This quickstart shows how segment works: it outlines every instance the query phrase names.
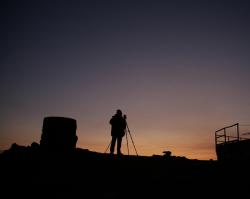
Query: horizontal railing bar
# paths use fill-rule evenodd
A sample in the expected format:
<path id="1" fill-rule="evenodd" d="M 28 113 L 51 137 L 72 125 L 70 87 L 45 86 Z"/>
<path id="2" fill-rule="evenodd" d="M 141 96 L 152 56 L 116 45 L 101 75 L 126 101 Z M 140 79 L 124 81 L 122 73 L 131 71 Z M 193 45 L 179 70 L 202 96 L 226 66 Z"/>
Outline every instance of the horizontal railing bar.
<path id="1" fill-rule="evenodd" d="M 235 123 L 235 124 L 222 128 L 214 132 L 216 133 L 223 130 L 227 128 L 230 128 L 234 126 L 239 125 L 239 123 Z"/>

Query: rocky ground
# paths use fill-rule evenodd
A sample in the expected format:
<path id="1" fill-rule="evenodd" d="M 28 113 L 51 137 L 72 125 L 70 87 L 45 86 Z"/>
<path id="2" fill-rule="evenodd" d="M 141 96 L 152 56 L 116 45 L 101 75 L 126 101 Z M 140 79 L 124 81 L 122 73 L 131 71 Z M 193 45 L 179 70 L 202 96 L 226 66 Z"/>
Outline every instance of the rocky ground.
<path id="1" fill-rule="evenodd" d="M 231 162 L 223 163 L 216 161 L 210 161 L 190 160 L 182 157 L 162 156 L 153 156 L 149 157 L 141 156 L 120 156 L 97 153 L 82 149 L 76 149 L 70 152 L 65 153 L 57 152 L 42 152 L 36 144 L 31 147 L 25 147 L 15 146 L 11 149 L 0 154 L 1 175 L 1 195 L 6 196 L 3 198 L 25 198 L 29 197 L 36 198 L 45 198 L 49 197 L 58 198 L 157 198 L 169 198 L 190 197 L 194 198 L 215 197 L 230 197 L 245 198 L 250 196 L 249 181 L 250 175 L 248 171 L 250 167 L 248 162 Z"/>

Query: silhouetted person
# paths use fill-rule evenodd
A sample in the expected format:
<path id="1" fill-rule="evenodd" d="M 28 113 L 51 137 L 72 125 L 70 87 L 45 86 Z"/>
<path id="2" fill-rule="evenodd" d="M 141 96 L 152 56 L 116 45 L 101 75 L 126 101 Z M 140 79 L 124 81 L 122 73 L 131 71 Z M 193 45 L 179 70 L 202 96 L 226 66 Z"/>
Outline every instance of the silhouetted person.
<path id="1" fill-rule="evenodd" d="M 114 152 L 114 150 L 116 142 L 117 140 L 117 154 L 119 155 L 123 154 L 121 152 L 121 148 L 122 138 L 125 134 L 126 125 L 126 121 L 122 114 L 122 111 L 118 109 L 116 112 L 116 113 L 110 120 L 110 124 L 112 125 L 111 132 L 112 139 L 111 143 L 110 152 L 112 155 Z"/>

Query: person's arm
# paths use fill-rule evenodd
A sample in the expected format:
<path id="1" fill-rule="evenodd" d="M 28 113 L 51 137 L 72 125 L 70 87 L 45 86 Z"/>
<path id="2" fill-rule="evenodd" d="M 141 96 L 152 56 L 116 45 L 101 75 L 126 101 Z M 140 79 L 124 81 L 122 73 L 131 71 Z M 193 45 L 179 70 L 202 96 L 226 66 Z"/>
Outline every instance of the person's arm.
<path id="1" fill-rule="evenodd" d="M 112 117 L 109 122 L 112 126 L 113 124 L 113 117 Z"/>

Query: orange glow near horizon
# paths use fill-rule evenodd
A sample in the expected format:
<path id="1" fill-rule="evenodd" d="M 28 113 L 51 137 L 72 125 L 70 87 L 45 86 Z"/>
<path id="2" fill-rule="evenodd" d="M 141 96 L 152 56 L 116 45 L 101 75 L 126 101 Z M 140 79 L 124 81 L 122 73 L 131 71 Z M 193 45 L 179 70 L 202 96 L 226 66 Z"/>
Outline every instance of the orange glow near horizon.
<path id="1" fill-rule="evenodd" d="M 153 134 L 148 131 L 142 131 L 140 128 L 140 132 L 134 132 L 134 130 L 130 129 L 132 137 L 134 141 L 138 154 L 144 156 L 163 155 L 163 151 L 171 151 L 173 156 L 184 156 L 191 159 L 201 159 L 203 160 L 216 159 L 215 149 L 213 135 L 209 136 L 209 140 L 204 140 L 204 138 L 198 138 L 194 133 L 194 136 L 189 136 L 181 134 L 177 135 L 168 134 L 164 135 L 160 132 Z M 110 132 L 110 127 L 107 125 L 103 125 L 107 128 L 103 131 L 99 128 L 93 131 L 94 128 L 90 129 L 91 133 L 87 134 L 82 133 L 82 129 L 81 128 L 77 130 L 78 139 L 77 146 L 78 148 L 89 149 L 90 151 L 94 151 L 104 153 L 107 148 L 109 144 L 111 139 Z M 41 129 L 37 128 L 36 133 L 29 133 L 33 137 L 28 137 L 22 136 L 17 139 L 14 137 L 8 140 L 6 139 L 6 143 L 2 143 L 2 149 L 8 149 L 12 143 L 15 143 L 26 146 L 30 145 L 33 142 L 40 142 Z M 135 151 L 130 138 L 128 134 L 129 151 L 131 155 L 135 155 Z M 124 135 L 122 145 L 122 151 L 126 156 L 127 152 L 127 147 L 126 138 Z M 24 132 L 19 134 L 27 135 Z M 79 123 L 78 126 L 82 126 Z M 109 153 L 109 150 L 106 151 Z"/>
<path id="2" fill-rule="evenodd" d="M 147 156 L 158 155 L 163 155 L 163 151 L 171 151 L 173 156 L 184 156 L 190 159 L 203 159 L 201 160 L 217 159 L 215 151 L 214 135 L 214 131 L 227 125 L 233 123 L 233 120 L 227 124 L 223 122 L 211 117 L 209 110 L 205 116 L 199 118 L 190 116 L 184 121 L 181 116 L 179 121 L 174 118 L 165 116 L 165 119 L 157 120 L 154 120 L 152 111 L 149 118 L 147 112 L 141 113 L 137 113 L 130 111 L 123 112 L 128 115 L 128 123 L 132 137 L 139 155 Z M 77 147 L 103 153 L 107 148 L 111 139 L 110 130 L 111 128 L 108 122 L 113 113 L 107 111 L 98 115 L 92 115 L 88 117 L 81 117 L 73 116 L 71 117 L 77 119 L 77 134 L 78 138 Z M 5 139 L 1 139 L 1 149 L 8 149 L 12 143 L 28 146 L 34 141 L 39 143 L 42 130 L 42 124 L 43 118 L 40 117 L 39 121 L 34 122 L 33 125 L 29 125 L 29 121 L 24 118 L 15 121 L 15 125 L 10 129 L 9 134 L 10 136 L 2 137 Z M 126 137 L 124 135 L 122 145 L 122 152 L 127 155 Z M 135 156 L 135 152 L 130 137 L 128 136 L 130 154 Z M 159 118 L 163 118 L 163 114 L 159 112 L 157 115 Z M 210 122 L 203 121 L 206 118 L 211 118 Z"/>
<path id="3" fill-rule="evenodd" d="M 131 134 L 135 144 L 135 146 L 139 155 L 147 156 L 158 155 L 163 155 L 163 151 L 171 151 L 173 156 L 184 156 L 191 159 L 201 159 L 203 160 L 216 159 L 214 140 L 211 135 L 212 140 L 208 140 L 206 141 L 202 138 L 196 138 L 196 141 L 194 137 L 190 138 L 186 136 L 180 136 L 182 135 L 176 136 L 166 135 L 161 137 L 152 135 L 148 131 L 143 131 L 144 135 L 141 133 L 135 134 L 135 132 L 131 132 Z M 101 138 L 97 139 L 98 138 L 85 140 L 83 136 L 79 137 L 77 147 L 83 148 L 102 153 L 104 153 L 108 146 L 110 142 L 111 138 L 109 131 L 109 129 L 106 129 L 107 134 Z M 131 139 L 128 134 L 129 152 L 132 155 L 136 155 Z M 122 150 L 124 154 L 128 154 L 127 149 L 126 137 L 124 135 L 122 145 Z M 110 153 L 108 149 L 106 153 Z"/>

